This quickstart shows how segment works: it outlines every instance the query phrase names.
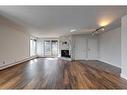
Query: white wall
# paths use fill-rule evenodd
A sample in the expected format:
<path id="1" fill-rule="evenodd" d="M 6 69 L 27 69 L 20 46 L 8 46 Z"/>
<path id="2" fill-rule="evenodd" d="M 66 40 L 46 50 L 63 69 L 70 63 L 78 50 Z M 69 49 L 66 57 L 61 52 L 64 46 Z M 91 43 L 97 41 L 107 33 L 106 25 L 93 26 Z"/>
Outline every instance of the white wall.
<path id="1" fill-rule="evenodd" d="M 24 27 L 21 27 L 13 22 L 1 16 L 0 17 L 0 67 L 3 66 L 14 63 L 18 61 L 20 61 L 26 59 L 30 57 L 29 54 L 30 54 L 29 51 L 29 44 L 30 46 L 29 42 L 30 38 L 29 34 L 24 31 L 26 30 L 22 28 Z M 5 64 L 2 63 L 5 62 Z"/>
<path id="2" fill-rule="evenodd" d="M 121 67 L 121 29 L 119 28 L 106 32 L 102 33 L 99 35 L 99 60 L 115 66 L 120 67 Z"/>
<path id="3" fill-rule="evenodd" d="M 122 77 L 127 79 L 127 15 L 123 17 L 121 23 L 121 68 L 122 70 L 121 75 Z"/>

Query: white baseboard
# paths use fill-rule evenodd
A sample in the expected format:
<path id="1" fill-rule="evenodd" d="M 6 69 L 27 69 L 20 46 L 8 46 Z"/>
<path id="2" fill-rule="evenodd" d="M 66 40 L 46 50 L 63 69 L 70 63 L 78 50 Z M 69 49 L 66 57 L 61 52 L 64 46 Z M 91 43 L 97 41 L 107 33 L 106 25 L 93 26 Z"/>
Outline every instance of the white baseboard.
<path id="1" fill-rule="evenodd" d="M 97 60 L 105 63 L 106 63 L 110 65 L 112 65 L 116 67 L 121 68 L 120 66 L 116 65 L 115 65 L 104 60 L 99 59 Z"/>
<path id="2" fill-rule="evenodd" d="M 15 62 L 16 63 L 11 63 L 0 67 L 0 70 L 2 70 L 9 67 L 22 63 L 28 61 L 37 57 L 38 56 L 33 56 L 28 58 Z"/>
<path id="3" fill-rule="evenodd" d="M 127 75 L 121 73 L 121 77 L 127 80 Z"/>

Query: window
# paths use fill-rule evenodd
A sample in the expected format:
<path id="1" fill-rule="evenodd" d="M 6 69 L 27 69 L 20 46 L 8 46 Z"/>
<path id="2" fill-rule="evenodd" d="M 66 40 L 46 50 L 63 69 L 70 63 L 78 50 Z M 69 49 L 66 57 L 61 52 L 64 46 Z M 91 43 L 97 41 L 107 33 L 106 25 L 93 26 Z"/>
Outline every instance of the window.
<path id="1" fill-rule="evenodd" d="M 31 39 L 30 42 L 30 56 L 32 56 L 36 55 L 36 40 L 35 39 Z"/>

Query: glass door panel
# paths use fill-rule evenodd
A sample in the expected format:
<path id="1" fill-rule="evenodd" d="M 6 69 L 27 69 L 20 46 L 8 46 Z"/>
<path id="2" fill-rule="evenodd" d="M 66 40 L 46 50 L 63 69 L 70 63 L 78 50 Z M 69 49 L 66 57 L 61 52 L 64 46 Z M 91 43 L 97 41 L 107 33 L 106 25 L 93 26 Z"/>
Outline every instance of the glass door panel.
<path id="1" fill-rule="evenodd" d="M 52 47 L 51 45 L 52 56 L 57 56 L 58 52 L 58 41 L 56 40 L 52 40 L 51 43 Z"/>
<path id="2" fill-rule="evenodd" d="M 58 41 L 56 40 L 45 40 L 44 43 L 44 55 L 48 57 L 56 57 L 58 54 Z"/>
<path id="3" fill-rule="evenodd" d="M 46 40 L 45 42 L 44 40 L 44 55 L 47 56 L 51 56 L 51 41 L 50 40 Z"/>

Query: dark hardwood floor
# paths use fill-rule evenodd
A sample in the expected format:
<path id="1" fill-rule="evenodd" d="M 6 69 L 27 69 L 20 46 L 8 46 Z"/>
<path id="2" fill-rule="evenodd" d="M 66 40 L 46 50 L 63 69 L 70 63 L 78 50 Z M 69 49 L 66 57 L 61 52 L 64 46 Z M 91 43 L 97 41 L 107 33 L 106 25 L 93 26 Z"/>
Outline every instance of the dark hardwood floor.
<path id="1" fill-rule="evenodd" d="M 126 89 L 127 87 L 127 80 L 120 78 L 119 73 L 119 68 L 113 67 L 113 71 L 110 67 L 110 69 L 106 69 L 111 66 L 110 65 L 106 66 L 100 62 L 96 61 L 74 61 L 70 62 L 55 58 L 39 58 L 20 64 L 14 66 L 0 71 L 0 89 Z M 100 64 L 100 65 L 94 65 L 96 64 Z M 114 72 L 116 73 L 111 73 Z"/>
<path id="2" fill-rule="evenodd" d="M 88 60 L 83 61 L 85 60 L 81 61 L 81 59 L 79 62 L 86 64 L 94 68 L 108 72 L 112 74 L 116 74 L 114 75 L 120 76 L 121 70 L 121 69 L 112 65 L 107 64 L 103 62 L 95 60 L 91 60 L 87 61 Z"/>

